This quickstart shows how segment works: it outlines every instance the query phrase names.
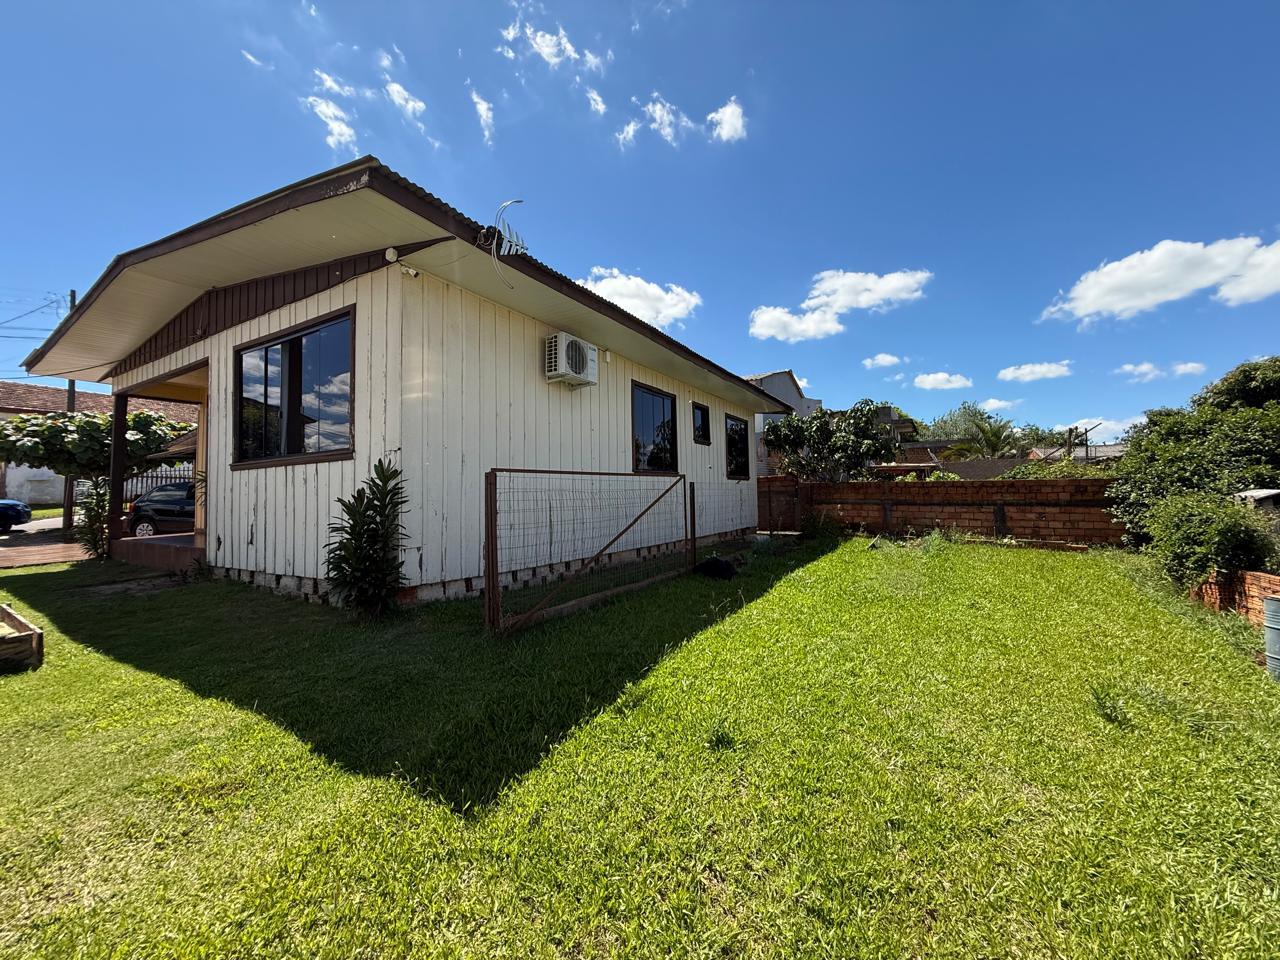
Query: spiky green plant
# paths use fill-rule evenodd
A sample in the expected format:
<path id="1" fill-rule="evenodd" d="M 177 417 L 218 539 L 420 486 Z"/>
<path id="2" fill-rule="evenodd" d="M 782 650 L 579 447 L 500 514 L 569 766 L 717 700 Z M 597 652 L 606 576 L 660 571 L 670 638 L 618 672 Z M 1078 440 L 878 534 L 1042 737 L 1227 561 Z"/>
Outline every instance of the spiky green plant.
<path id="1" fill-rule="evenodd" d="M 400 518 L 407 502 L 401 470 L 380 459 L 373 468 L 373 473 L 350 498 L 338 498 L 339 515 L 328 527 L 334 538 L 327 547 L 326 574 L 332 595 L 338 602 L 374 619 L 385 616 L 396 608 L 398 592 L 405 582 L 400 552 L 405 530 Z"/>
<path id="2" fill-rule="evenodd" d="M 87 479 L 88 490 L 77 504 L 77 513 L 73 528 L 74 539 L 95 559 L 102 560 L 107 559 L 109 547 L 109 532 L 108 528 L 110 493 L 108 478 L 99 476 Z"/>

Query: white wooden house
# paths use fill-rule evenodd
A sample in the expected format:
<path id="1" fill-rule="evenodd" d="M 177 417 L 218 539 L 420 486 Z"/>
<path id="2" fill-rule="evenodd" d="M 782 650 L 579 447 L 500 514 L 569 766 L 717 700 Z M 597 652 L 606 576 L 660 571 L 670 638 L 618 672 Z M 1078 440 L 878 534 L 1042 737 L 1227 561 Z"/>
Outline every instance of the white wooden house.
<path id="1" fill-rule="evenodd" d="M 192 546 L 209 565 L 282 589 L 323 591 L 324 555 L 335 498 L 353 493 L 380 457 L 403 466 L 409 495 L 404 570 L 422 597 L 471 591 L 481 587 L 484 474 L 496 466 L 685 476 L 712 493 L 699 533 L 755 528 L 754 414 L 784 410 L 788 405 L 522 252 L 493 253 L 494 229 L 473 221 L 369 156 L 278 190 L 115 258 L 77 307 L 25 363 L 30 373 L 108 382 L 119 410 L 132 394 L 201 404 L 197 466 L 208 478 Z M 596 383 L 575 387 L 547 377 L 547 338 L 564 333 L 596 349 Z M 118 516 L 122 466 L 112 474 Z"/>

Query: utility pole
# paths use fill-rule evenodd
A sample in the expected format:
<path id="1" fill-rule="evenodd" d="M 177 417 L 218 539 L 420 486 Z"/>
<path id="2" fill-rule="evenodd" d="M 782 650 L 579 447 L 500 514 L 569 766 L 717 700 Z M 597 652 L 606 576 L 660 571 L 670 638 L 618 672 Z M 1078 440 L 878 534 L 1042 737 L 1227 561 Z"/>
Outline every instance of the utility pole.
<path id="1" fill-rule="evenodd" d="M 75 477 L 65 477 L 64 482 L 64 496 L 62 526 L 63 531 L 68 531 L 73 527 L 74 506 L 75 500 L 74 493 Z M 67 379 L 67 393 L 66 408 L 68 412 L 74 412 L 76 408 L 76 381 L 72 379 Z M 73 288 L 69 293 L 69 314 L 74 311 L 77 303 L 77 294 Z"/>

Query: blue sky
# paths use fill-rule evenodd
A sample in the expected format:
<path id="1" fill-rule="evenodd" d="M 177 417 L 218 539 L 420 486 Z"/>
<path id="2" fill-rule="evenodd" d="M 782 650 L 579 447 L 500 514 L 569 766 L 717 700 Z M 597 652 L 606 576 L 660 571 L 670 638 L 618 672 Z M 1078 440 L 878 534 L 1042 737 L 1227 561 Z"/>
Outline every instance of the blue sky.
<path id="1" fill-rule="evenodd" d="M 0 68 L 7 100 L 0 322 L 92 282 L 113 256 L 265 191 L 367 152 L 483 222 L 505 198 L 524 198 L 511 217 L 535 254 L 742 374 L 791 366 L 830 407 L 866 396 L 891 400 L 926 420 L 965 400 L 1002 402 L 1004 415 L 1050 425 L 1103 420 L 1115 429 L 1150 407 L 1175 403 L 1240 361 L 1275 349 L 1280 316 L 1280 123 L 1275 68 L 1280 6 L 1273 3 L 714 3 L 710 2 L 362 3 L 32 3 L 9 9 L 11 46 Z M 0 337 L 38 336 L 57 321 L 62 302 L 0 326 Z M 0 376 L 13 376 L 36 340 L 0 339 Z"/>

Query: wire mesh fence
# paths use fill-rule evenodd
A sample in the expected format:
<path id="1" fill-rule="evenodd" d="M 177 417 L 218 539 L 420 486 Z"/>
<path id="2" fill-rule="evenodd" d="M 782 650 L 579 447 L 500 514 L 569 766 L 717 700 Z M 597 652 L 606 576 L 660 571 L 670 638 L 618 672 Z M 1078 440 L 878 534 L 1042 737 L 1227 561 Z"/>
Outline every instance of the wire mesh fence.
<path id="1" fill-rule="evenodd" d="M 685 476 L 506 469 L 495 469 L 486 474 L 485 505 L 486 527 L 485 560 L 486 620 L 492 629 L 512 630 L 686 570 L 692 561 Z"/>
<path id="2" fill-rule="evenodd" d="M 485 476 L 485 574 L 486 620 L 492 629 L 513 630 L 688 570 L 702 557 L 732 553 L 749 543 L 754 533 L 756 510 L 754 482 L 689 483 L 684 476 L 494 468 Z"/>

